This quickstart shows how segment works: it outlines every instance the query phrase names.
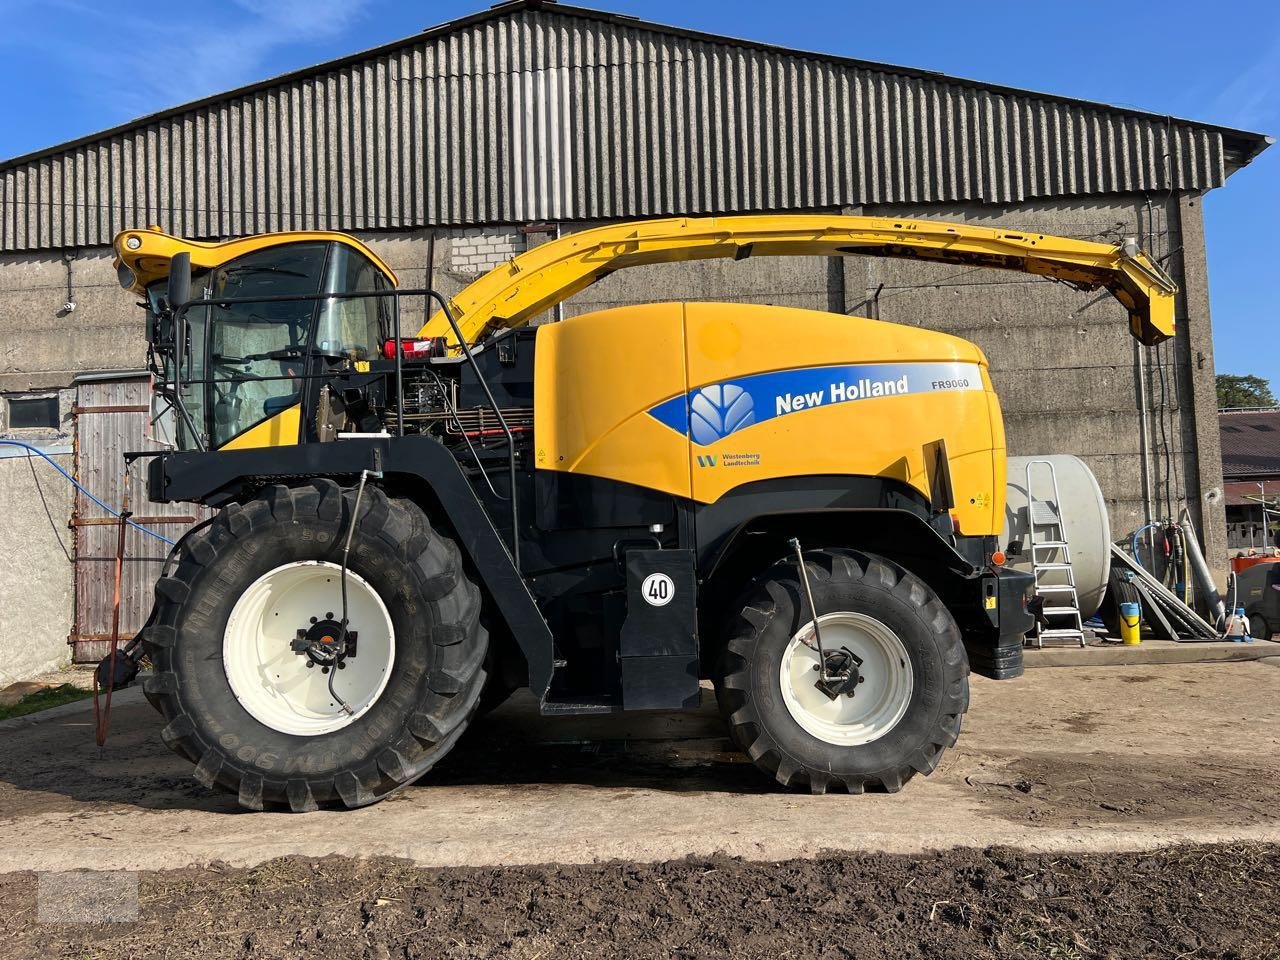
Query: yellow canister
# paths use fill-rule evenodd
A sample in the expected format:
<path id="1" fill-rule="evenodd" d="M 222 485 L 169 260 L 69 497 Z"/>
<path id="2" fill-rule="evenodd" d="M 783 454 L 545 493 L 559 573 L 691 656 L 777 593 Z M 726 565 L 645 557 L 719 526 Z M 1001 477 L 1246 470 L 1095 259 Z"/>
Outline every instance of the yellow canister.
<path id="1" fill-rule="evenodd" d="M 1120 603 L 1120 633 L 1122 643 L 1126 645 L 1136 645 L 1141 643 L 1140 627 L 1141 611 L 1139 603 Z"/>

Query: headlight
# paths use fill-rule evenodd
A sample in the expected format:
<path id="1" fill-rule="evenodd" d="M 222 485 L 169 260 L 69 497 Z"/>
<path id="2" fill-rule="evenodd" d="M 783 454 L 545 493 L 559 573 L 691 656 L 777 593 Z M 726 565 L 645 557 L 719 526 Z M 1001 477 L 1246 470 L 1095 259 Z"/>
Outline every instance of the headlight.
<path id="1" fill-rule="evenodd" d="M 136 235 L 131 235 L 126 238 L 125 244 L 126 248 L 132 251 L 135 251 L 139 249 L 141 245 L 141 239 Z"/>

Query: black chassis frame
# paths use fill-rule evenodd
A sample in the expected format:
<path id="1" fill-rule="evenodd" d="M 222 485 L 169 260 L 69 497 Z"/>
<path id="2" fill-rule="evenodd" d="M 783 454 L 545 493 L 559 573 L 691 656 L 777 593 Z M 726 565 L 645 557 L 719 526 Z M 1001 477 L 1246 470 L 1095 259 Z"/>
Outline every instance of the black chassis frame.
<path id="1" fill-rule="evenodd" d="M 981 555 L 994 548 L 994 538 L 958 538 L 959 552 L 917 511 L 882 506 L 885 491 L 879 478 L 788 478 L 785 489 L 770 482 L 735 491 L 716 505 L 692 505 L 626 485 L 540 471 L 516 493 L 535 502 L 522 531 L 526 569 L 518 569 L 509 546 L 510 532 L 495 525 L 493 511 L 452 449 L 427 436 L 388 436 L 235 451 L 164 453 L 149 464 L 149 496 L 156 501 L 195 501 L 214 507 L 249 496 L 266 484 L 297 482 L 320 476 L 351 484 L 366 470 L 380 474 L 389 489 L 411 495 L 447 524 L 505 631 L 515 642 L 527 666 L 527 683 L 540 701 L 586 701 L 584 696 L 549 696 L 560 660 L 555 636 L 577 636 L 573 616 L 598 597 L 605 606 L 588 609 L 617 626 L 626 616 L 626 563 L 628 552 L 659 549 L 693 555 L 699 591 L 698 612 L 703 636 L 717 628 L 706 617 L 732 599 L 743 578 L 782 556 L 759 555 L 739 571 L 751 534 L 800 532 L 812 547 L 833 545 L 819 538 L 818 527 L 839 518 L 901 543 L 904 537 L 918 544 L 912 557 L 859 541 L 853 545 L 888 555 L 925 576 L 960 622 L 974 670 L 1000 679 L 1020 675 L 1022 636 L 1033 622 L 1024 602 L 1031 578 L 1012 571 L 981 567 Z M 658 515 L 674 517 L 674 529 L 645 535 L 637 524 Z M 612 516 L 612 526 L 585 528 L 601 510 Z M 770 513 L 760 513 L 757 500 L 785 499 Z M 606 661 L 618 651 L 603 650 Z"/>

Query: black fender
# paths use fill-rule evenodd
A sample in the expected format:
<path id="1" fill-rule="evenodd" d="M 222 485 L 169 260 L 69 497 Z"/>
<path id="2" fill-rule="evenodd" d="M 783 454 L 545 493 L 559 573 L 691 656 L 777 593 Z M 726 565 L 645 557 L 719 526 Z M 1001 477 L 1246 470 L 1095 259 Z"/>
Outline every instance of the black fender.
<path id="1" fill-rule="evenodd" d="M 990 567 L 989 556 L 996 547 L 996 537 L 950 537 L 950 516 L 932 512 L 919 493 L 890 479 L 866 477 L 791 477 L 780 490 L 776 481 L 745 485 L 713 504 L 699 506 L 696 517 L 704 636 L 714 636 L 714 626 L 752 576 L 791 553 L 787 541 L 797 537 L 805 549 L 853 548 L 884 556 L 916 575 L 935 591 L 959 624 L 976 671 L 993 676 L 1013 676 L 1020 673 L 1022 635 L 1035 623 L 1023 602 L 1031 579 L 1022 574 Z M 1009 669 L 987 663 L 993 660 L 1010 660 Z"/>

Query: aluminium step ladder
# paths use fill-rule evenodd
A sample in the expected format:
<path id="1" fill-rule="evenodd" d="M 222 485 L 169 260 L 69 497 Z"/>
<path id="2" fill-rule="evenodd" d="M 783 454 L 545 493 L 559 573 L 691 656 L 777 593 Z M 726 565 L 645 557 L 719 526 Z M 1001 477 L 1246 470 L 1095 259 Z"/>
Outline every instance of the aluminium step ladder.
<path id="1" fill-rule="evenodd" d="M 1028 535 L 1035 594 L 1043 600 L 1042 614 L 1045 622 L 1038 619 L 1029 641 L 1042 648 L 1046 641 L 1086 645 L 1069 544 L 1061 512 L 1061 500 L 1054 463 L 1047 460 L 1031 460 L 1025 466 Z M 1047 473 L 1051 499 L 1036 498 L 1033 483 L 1036 467 Z"/>

